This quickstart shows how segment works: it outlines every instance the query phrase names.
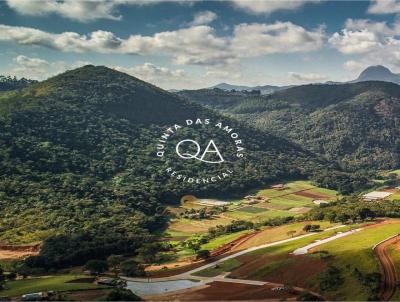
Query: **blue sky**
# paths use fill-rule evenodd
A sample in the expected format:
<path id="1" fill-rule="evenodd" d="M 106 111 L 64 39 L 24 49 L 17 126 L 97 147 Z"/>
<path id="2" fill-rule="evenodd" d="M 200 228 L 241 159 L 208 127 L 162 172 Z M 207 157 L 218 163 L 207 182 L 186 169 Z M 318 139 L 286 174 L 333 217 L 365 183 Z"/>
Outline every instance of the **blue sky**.
<path id="1" fill-rule="evenodd" d="M 314 0 L 274 1 L 235 0 L 229 1 L 183 1 L 107 0 L 103 1 L 7 0 L 0 3 L 0 73 L 39 79 L 44 79 L 60 72 L 86 64 L 105 65 L 133 75 L 167 89 L 197 88 L 206 87 L 222 82 L 246 85 L 284 85 L 331 81 L 344 81 L 352 79 L 366 66 L 380 64 L 386 65 L 395 72 L 400 72 L 400 0 L 348 1 L 318 1 Z"/>

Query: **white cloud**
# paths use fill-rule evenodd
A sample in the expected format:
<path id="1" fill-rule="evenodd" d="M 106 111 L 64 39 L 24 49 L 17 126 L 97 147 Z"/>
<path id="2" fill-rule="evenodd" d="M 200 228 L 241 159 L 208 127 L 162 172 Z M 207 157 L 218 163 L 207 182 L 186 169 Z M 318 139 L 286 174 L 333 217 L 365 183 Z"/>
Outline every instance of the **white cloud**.
<path id="1" fill-rule="evenodd" d="M 385 22 L 377 22 L 369 20 L 354 20 L 350 19 L 346 21 L 343 29 L 339 32 L 334 33 L 329 40 L 330 44 L 344 54 L 351 55 L 358 54 L 357 61 L 351 60 L 344 64 L 344 68 L 350 71 L 358 72 L 364 67 L 371 65 L 383 65 L 396 70 L 400 67 L 400 25 L 399 20 L 389 25 Z"/>
<path id="2" fill-rule="evenodd" d="M 325 33 L 322 27 L 309 31 L 302 27 L 289 22 L 278 22 L 271 24 L 242 24 L 235 26 L 233 36 L 217 36 L 214 29 L 206 25 L 193 26 L 173 31 L 160 32 L 150 36 L 132 35 L 124 39 L 116 36 L 111 32 L 99 30 L 86 35 L 82 35 L 75 32 L 51 33 L 32 28 L 3 25 L 0 25 L 0 41 L 8 41 L 23 45 L 32 45 L 45 47 L 65 52 L 87 52 L 110 53 L 140 55 L 160 55 L 172 57 L 176 64 L 184 64 L 214 66 L 227 65 L 238 62 L 240 58 L 254 57 L 277 53 L 309 52 L 319 49 L 323 45 Z"/>
<path id="3" fill-rule="evenodd" d="M 400 13 L 400 1 L 398 0 L 372 0 L 370 5 L 368 9 L 368 12 L 372 14 L 391 14 Z"/>
<path id="4" fill-rule="evenodd" d="M 270 13 L 281 10 L 294 10 L 299 8 L 303 6 L 308 3 L 316 3 L 320 1 L 316 0 L 297 0 L 293 1 L 285 0 L 271 0 L 267 1 L 261 0 L 232 0 L 234 6 L 238 8 L 243 9 L 251 13 L 257 14 Z"/>
<path id="5" fill-rule="evenodd" d="M 142 80 L 147 82 L 154 83 L 159 85 L 161 81 L 162 82 L 174 81 L 177 79 L 183 79 L 185 75 L 185 71 L 181 69 L 173 70 L 163 67 L 159 67 L 151 63 L 145 63 L 142 65 L 131 67 L 125 67 L 117 66 L 113 68 L 117 70 L 131 75 L 137 77 Z"/>
<path id="6" fill-rule="evenodd" d="M 14 64 L 11 69 L 6 72 L 11 75 L 19 77 L 23 77 L 31 79 L 43 80 L 49 77 L 65 71 L 71 69 L 90 64 L 89 62 L 78 61 L 72 64 L 69 64 L 63 61 L 49 62 L 43 59 L 30 57 L 23 55 L 19 55 L 13 59 Z"/>
<path id="7" fill-rule="evenodd" d="M 212 22 L 218 18 L 217 14 L 211 11 L 203 11 L 194 15 L 194 19 L 193 20 L 190 24 L 195 26 L 198 25 L 203 25 L 208 24 Z"/>
<path id="8" fill-rule="evenodd" d="M 327 76 L 315 73 L 305 73 L 289 72 L 289 78 L 294 81 L 300 83 L 313 83 L 317 82 L 326 81 L 327 80 Z"/>
<path id="9" fill-rule="evenodd" d="M 123 1 L 112 1 L 92 0 L 82 1 L 66 0 L 62 1 L 50 0 L 7 0 L 8 6 L 20 14 L 24 15 L 41 16 L 51 14 L 56 14 L 66 18 L 84 22 L 92 21 L 98 19 L 106 19 L 117 20 L 122 19 L 120 15 L 116 13 L 116 7 L 124 3 Z"/>
<path id="10" fill-rule="evenodd" d="M 323 45 L 324 37 L 324 29 L 321 27 L 313 31 L 308 31 L 302 27 L 289 22 L 277 22 L 273 24 L 261 24 L 257 23 L 249 24 L 241 24 L 236 26 L 234 30 L 234 36 L 232 40 L 232 49 L 241 56 L 245 57 L 258 56 L 276 53 L 284 53 L 305 52 L 317 50 Z"/>
<path id="11" fill-rule="evenodd" d="M 353 60 L 349 60 L 344 63 L 343 66 L 346 70 L 353 72 L 354 74 L 359 73 L 365 69 L 367 66 L 368 68 L 368 64 L 366 64 L 362 62 Z"/>

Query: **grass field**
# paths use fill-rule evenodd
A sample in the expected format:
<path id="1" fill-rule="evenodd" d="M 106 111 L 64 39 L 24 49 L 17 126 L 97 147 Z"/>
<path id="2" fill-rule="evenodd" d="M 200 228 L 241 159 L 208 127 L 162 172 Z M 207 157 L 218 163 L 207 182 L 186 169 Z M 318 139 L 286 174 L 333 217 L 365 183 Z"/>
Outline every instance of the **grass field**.
<path id="1" fill-rule="evenodd" d="M 19 296 L 24 294 L 29 293 L 44 291 L 58 291 L 81 290 L 101 288 L 108 288 L 104 286 L 99 286 L 95 284 L 91 283 L 68 283 L 70 281 L 81 278 L 87 278 L 87 276 L 81 275 L 57 275 L 55 276 L 46 276 L 38 278 L 25 279 L 8 282 L 6 284 L 5 289 L 0 292 L 2 296 L 8 296 L 12 297 Z"/>
<path id="2" fill-rule="evenodd" d="M 211 267 L 203 270 L 194 274 L 194 275 L 206 277 L 214 277 L 219 275 L 225 272 L 229 272 L 238 267 L 242 264 L 241 262 L 236 259 L 229 259 L 219 264 L 214 267 Z"/>
<path id="3" fill-rule="evenodd" d="M 201 246 L 201 249 L 205 249 L 210 250 L 217 248 L 221 246 L 238 238 L 243 235 L 252 232 L 247 230 L 245 231 L 237 232 L 221 236 L 218 237 L 209 241 L 209 242 Z"/>
<path id="4" fill-rule="evenodd" d="M 276 217 L 284 217 L 298 215 L 298 213 L 288 211 L 292 208 L 305 207 L 314 207 L 313 200 L 317 199 L 334 200 L 337 198 L 337 192 L 335 191 L 317 187 L 311 184 L 311 182 L 302 180 L 285 183 L 285 190 L 263 189 L 258 191 L 255 195 L 262 196 L 268 198 L 268 202 L 261 202 L 254 205 L 239 205 L 244 200 L 233 200 L 229 210 L 218 217 L 214 217 L 213 219 L 193 220 L 181 218 L 173 220 L 166 232 L 169 236 L 186 237 L 207 232 L 209 228 L 218 225 L 225 225 L 236 219 L 250 220 L 256 222 Z M 183 207 L 187 209 L 192 207 L 197 209 L 202 207 L 193 203 L 186 203 Z M 177 208 L 170 210 L 175 213 L 179 213 L 182 209 Z"/>
<path id="5" fill-rule="evenodd" d="M 388 224 L 366 229 L 360 232 L 351 235 L 322 245 L 315 249 L 317 251 L 327 250 L 333 256 L 332 263 L 343 271 L 343 276 L 346 280 L 338 289 L 333 292 L 327 292 L 327 297 L 334 300 L 367 300 L 369 296 L 369 288 L 361 284 L 353 274 L 355 267 L 364 274 L 376 272 L 379 272 L 379 268 L 378 263 L 373 254 L 371 247 L 380 241 L 396 234 L 400 233 L 400 221 L 396 221 L 399 223 Z"/>

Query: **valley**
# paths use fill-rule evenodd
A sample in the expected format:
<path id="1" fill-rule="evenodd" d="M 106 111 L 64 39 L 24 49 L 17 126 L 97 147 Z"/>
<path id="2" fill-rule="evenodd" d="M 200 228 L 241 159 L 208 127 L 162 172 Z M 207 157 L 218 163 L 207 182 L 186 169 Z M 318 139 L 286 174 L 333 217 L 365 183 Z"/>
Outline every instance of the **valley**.
<path id="1" fill-rule="evenodd" d="M 27 87 L 0 92 L 0 149 L 3 177 L 0 181 L 2 192 L 0 218 L 0 264 L 3 270 L 0 294 L 15 299 L 30 293 L 43 292 L 59 299 L 104 299 L 113 295 L 127 295 L 132 299 L 162 300 L 166 299 L 189 300 L 216 299 L 218 293 L 225 292 L 227 301 L 239 297 L 246 299 L 348 300 L 391 299 L 400 295 L 393 285 L 399 263 L 395 242 L 390 241 L 374 255 L 373 246 L 400 232 L 400 177 L 397 162 L 397 142 L 391 138 L 396 135 L 397 106 L 400 90 L 396 84 L 380 82 L 364 82 L 339 85 L 306 85 L 286 88 L 266 94 L 223 91 L 185 91 L 185 100 L 180 93 L 169 93 L 133 77 L 107 68 L 88 65 L 59 75 L 43 82 L 22 83 Z M 173 135 L 172 144 L 188 136 L 200 141 L 215 140 L 227 162 L 231 176 L 199 185 L 186 181 L 178 181 L 163 170 L 167 166 L 181 175 L 217 175 L 222 171 L 217 165 L 204 167 L 204 163 L 157 156 L 157 145 L 164 130 L 178 123 L 209 119 L 237 129 L 246 151 L 243 160 L 235 161 L 237 146 L 231 144 L 224 130 L 216 133 L 200 124 Z M 379 267 L 380 260 L 394 264 L 387 270 Z M 370 192 L 379 199 L 368 200 L 364 195 Z M 169 147 L 165 144 L 162 151 L 171 154 Z M 344 127 L 351 121 L 353 127 Z"/>

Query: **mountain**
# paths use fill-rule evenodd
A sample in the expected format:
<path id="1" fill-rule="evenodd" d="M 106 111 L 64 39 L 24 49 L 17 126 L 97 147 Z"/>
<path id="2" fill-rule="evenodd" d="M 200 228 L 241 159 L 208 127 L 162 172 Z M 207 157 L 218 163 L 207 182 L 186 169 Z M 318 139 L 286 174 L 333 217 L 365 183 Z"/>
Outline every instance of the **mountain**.
<path id="1" fill-rule="evenodd" d="M 271 85 L 255 86 L 234 85 L 233 85 L 225 83 L 221 83 L 214 86 L 205 89 L 212 89 L 216 88 L 221 89 L 227 91 L 235 90 L 238 91 L 247 91 L 258 90 L 263 94 L 269 94 L 274 92 L 277 91 L 283 90 L 293 86 L 275 86 Z"/>
<path id="2" fill-rule="evenodd" d="M 375 66 L 371 66 L 367 67 L 364 71 L 362 71 L 358 78 L 351 82 L 372 81 L 379 81 L 392 82 L 398 84 L 400 84 L 400 75 L 398 74 L 393 73 L 387 68 L 383 66 L 379 65 Z"/>
<path id="3" fill-rule="evenodd" d="M 276 180 L 308 176 L 321 169 L 326 162 L 318 159 L 315 155 L 284 139 L 259 130 L 179 97 L 131 76 L 105 67 L 88 65 L 62 74 L 25 88 L 0 94 L 0 169 L 2 177 L 0 181 L 0 241 L 18 243 L 44 241 L 46 257 L 34 260 L 43 267 L 61 267 L 77 265 L 95 257 L 103 258 L 111 253 L 116 254 L 131 253 L 145 242 L 154 240 L 153 233 L 164 226 L 165 217 L 159 214 L 166 203 L 179 202 L 181 195 L 192 194 L 199 196 L 226 196 Z M 234 176 L 218 182 L 201 185 L 177 180 L 165 173 L 166 163 L 184 173 L 198 172 L 199 178 L 220 173 L 219 165 L 206 166 L 202 163 L 181 160 L 176 156 L 163 161 L 156 156 L 157 146 L 162 134 L 172 125 L 196 118 L 218 121 L 238 131 L 245 147 L 245 156 L 244 160 L 234 161 L 228 156 L 227 161 Z M 212 138 L 220 145 L 223 154 L 231 154 L 236 148 L 227 134 L 223 131 L 217 133 L 199 125 L 176 136 L 191 137 L 201 141 Z"/>
<path id="4" fill-rule="evenodd" d="M 245 98 L 235 103 L 225 107 L 223 111 L 234 115 L 235 117 L 276 135 L 287 138 L 314 153 L 320 154 L 329 161 L 338 163 L 342 169 L 349 171 L 373 170 L 398 168 L 400 164 L 400 86 L 387 82 L 363 82 L 340 84 L 316 84 L 293 87 L 270 95 Z"/>

